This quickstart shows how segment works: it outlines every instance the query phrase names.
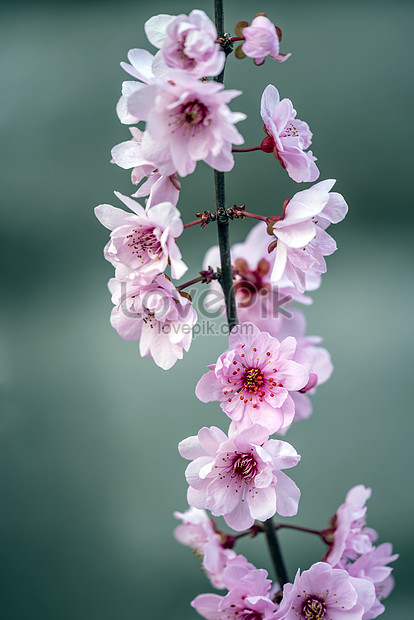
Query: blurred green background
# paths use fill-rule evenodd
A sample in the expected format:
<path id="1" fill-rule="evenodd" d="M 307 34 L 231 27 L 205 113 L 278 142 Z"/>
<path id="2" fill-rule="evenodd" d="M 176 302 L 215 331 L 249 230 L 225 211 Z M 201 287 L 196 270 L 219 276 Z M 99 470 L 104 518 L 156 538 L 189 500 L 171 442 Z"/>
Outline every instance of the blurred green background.
<path id="1" fill-rule="evenodd" d="M 6 619 L 59 620 L 195 619 L 190 600 L 210 587 L 191 552 L 174 541 L 172 511 L 186 509 L 185 462 L 178 456 L 177 442 L 207 424 L 227 425 L 216 404 L 202 405 L 193 394 L 196 381 L 224 349 L 226 337 L 196 338 L 186 358 L 167 373 L 139 357 L 137 343 L 122 341 L 108 323 L 111 303 L 105 284 L 112 271 L 101 255 L 108 233 L 92 216 L 95 204 L 115 201 L 113 190 L 132 194 L 129 173 L 110 164 L 110 148 L 130 135 L 116 117 L 115 108 L 124 74 L 119 65 L 131 47 L 148 47 L 142 25 L 152 14 L 189 12 L 194 6 L 189 0 L 141 2 L 115 2 L 3 3 L 0 38 L 2 217 L 1 235 L 2 277 L 0 382 L 2 394 L 0 441 L 1 506 L 0 511 L 0 616 Z M 335 374 L 313 399 L 315 415 L 291 429 L 287 437 L 302 456 L 302 463 L 291 473 L 303 492 L 296 524 L 323 528 L 351 486 L 361 482 L 374 489 L 369 505 L 369 525 L 379 530 L 381 542 L 392 541 L 401 558 L 395 565 L 396 589 L 388 601 L 385 619 L 411 618 L 413 537 L 412 457 L 412 325 L 411 200 L 414 87 L 411 74 L 413 2 L 290 0 L 253 2 L 225 0 L 227 28 L 264 10 L 284 31 L 283 51 L 294 53 L 285 65 L 269 61 L 261 68 L 229 58 L 225 84 L 245 91 L 231 106 L 249 115 L 239 126 L 249 147 L 263 137 L 258 103 L 264 87 L 271 82 L 290 99 L 314 132 L 313 146 L 323 178 L 335 177 L 351 208 L 348 218 L 333 231 L 340 250 L 328 260 L 328 272 L 307 313 L 310 333 L 322 335 L 335 363 Z M 227 178 L 228 204 L 246 203 L 251 211 L 273 214 L 299 188 L 268 155 L 253 153 L 240 156 Z M 212 172 L 202 163 L 192 177 L 185 179 L 179 205 L 185 222 L 213 203 Z M 291 576 L 299 565 L 304 569 L 323 555 L 321 543 L 290 531 L 280 533 Z M 217 240 L 215 226 L 186 231 L 179 243 L 194 278 L 205 250 Z M 257 565 L 271 568 L 263 541 L 246 541 L 238 547 Z M 242 240 L 252 224 L 233 222 L 232 240 Z M 197 3 L 212 16 L 213 1 Z"/>

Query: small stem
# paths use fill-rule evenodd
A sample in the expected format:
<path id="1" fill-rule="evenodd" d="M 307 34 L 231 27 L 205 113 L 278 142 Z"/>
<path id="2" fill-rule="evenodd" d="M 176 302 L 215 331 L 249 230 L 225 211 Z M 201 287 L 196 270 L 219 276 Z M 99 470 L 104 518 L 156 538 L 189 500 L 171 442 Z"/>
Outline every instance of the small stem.
<path id="1" fill-rule="evenodd" d="M 243 149 L 233 148 L 231 152 L 236 153 L 249 152 L 262 150 L 260 146 L 256 146 L 256 147 L 247 148 Z"/>
<path id="2" fill-rule="evenodd" d="M 324 535 L 322 531 L 317 530 L 309 528 L 298 526 L 292 524 L 278 523 L 280 524 L 275 524 L 275 529 L 279 530 L 280 529 L 290 529 L 303 532 L 317 535 L 323 539 L 324 539 Z"/>
<path id="3" fill-rule="evenodd" d="M 246 39 L 243 37 L 230 37 L 229 39 L 232 43 L 234 42 L 243 41 Z M 216 43 L 222 44 L 225 40 L 224 36 L 220 38 L 215 40 Z"/>
<path id="4" fill-rule="evenodd" d="M 325 543 L 329 545 L 330 543 L 327 539 L 327 535 L 328 535 L 334 532 L 334 529 L 330 528 L 323 530 L 318 530 L 295 525 L 291 524 L 279 523 L 274 523 L 274 528 L 276 531 L 280 529 L 289 529 L 316 535 L 320 537 Z M 248 536 L 254 537 L 260 532 L 265 532 L 265 527 L 261 523 L 257 523 L 245 531 L 231 536 L 232 540 L 235 541 L 241 538 Z"/>
<path id="5" fill-rule="evenodd" d="M 190 227 L 195 226 L 202 223 L 204 219 L 200 218 L 183 225 L 184 230 L 185 229 Z"/>
<path id="6" fill-rule="evenodd" d="M 238 211 L 235 207 L 234 211 L 242 217 L 246 217 L 263 221 L 266 221 L 268 218 L 268 216 L 264 216 L 257 214 L 252 213 L 242 210 Z"/>
<path id="7" fill-rule="evenodd" d="M 233 540 L 236 541 L 244 537 L 251 535 L 251 531 L 249 530 L 247 530 L 247 531 L 236 534 L 232 536 Z"/>
<path id="8" fill-rule="evenodd" d="M 245 531 L 238 534 L 232 535 L 232 537 L 235 541 L 246 536 L 250 536 L 253 537 L 257 535 L 258 533 L 262 531 L 262 527 L 260 524 L 256 524 L 252 526 L 252 527 Z"/>
<path id="9" fill-rule="evenodd" d="M 281 588 L 289 581 L 286 568 L 281 553 L 275 527 L 272 517 L 264 522 L 264 529 L 276 575 L 279 584 Z"/>
<path id="10" fill-rule="evenodd" d="M 202 282 L 205 280 L 205 276 L 200 276 L 196 278 L 194 278 L 194 279 L 182 284 L 177 287 L 176 287 L 178 291 L 180 291 L 187 287 L 197 283 Z"/>

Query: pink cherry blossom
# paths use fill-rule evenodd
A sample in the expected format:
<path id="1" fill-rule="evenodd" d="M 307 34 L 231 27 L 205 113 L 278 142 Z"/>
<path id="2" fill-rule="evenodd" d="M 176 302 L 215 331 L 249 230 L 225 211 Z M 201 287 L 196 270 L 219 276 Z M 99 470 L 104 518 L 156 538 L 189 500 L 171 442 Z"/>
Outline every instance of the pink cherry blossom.
<path id="1" fill-rule="evenodd" d="M 365 611 L 373 605 L 375 598 L 374 586 L 370 581 L 352 577 L 344 570 L 333 568 L 325 562 L 320 562 L 313 565 L 301 574 L 298 570 L 293 584 L 289 583 L 284 586 L 282 599 L 279 610 L 273 616 L 273 620 L 362 620 Z"/>
<path id="2" fill-rule="evenodd" d="M 280 62 L 287 60 L 291 54 L 280 54 L 279 49 L 279 37 L 275 25 L 263 14 L 258 14 L 252 21 L 250 25 L 243 28 L 242 35 L 245 39 L 242 45 L 242 50 L 246 56 L 253 58 L 256 65 L 262 65 L 268 56 Z"/>
<path id="3" fill-rule="evenodd" d="M 187 499 L 189 504 L 197 508 L 210 510 L 214 516 L 223 516 L 227 524 L 234 529 L 239 531 L 251 527 L 256 519 L 263 521 L 278 513 L 284 516 L 292 516 L 297 513 L 300 492 L 294 482 L 280 470 L 295 466 L 301 458 L 291 445 L 282 441 L 268 439 L 268 430 L 256 424 L 243 431 L 234 433 L 229 437 L 217 427 L 202 428 L 199 433 L 180 442 L 179 449 L 181 456 L 192 461 L 186 469 L 186 476 L 189 486 Z"/>
<path id="4" fill-rule="evenodd" d="M 337 223 L 344 218 L 348 210 L 346 202 L 340 194 L 330 191 L 336 180 L 326 180 L 318 183 L 306 190 L 296 193 L 285 207 L 283 217 L 277 220 L 273 225 L 273 232 L 276 238 L 276 255 L 271 277 L 272 282 L 277 283 L 284 275 L 302 294 L 306 289 L 307 277 L 314 277 L 326 272 L 326 265 L 324 257 L 333 253 L 336 249 L 336 244 L 333 238 L 324 230 L 332 223 Z"/>
<path id="5" fill-rule="evenodd" d="M 357 485 L 348 492 L 344 503 L 338 509 L 333 519 L 334 534 L 333 534 L 334 540 L 326 556 L 326 561 L 333 566 L 343 566 L 346 560 L 355 560 L 358 556 L 370 552 L 373 548 L 372 542 L 376 540 L 378 534 L 372 529 L 366 527 L 365 522 L 366 508 L 365 504 L 371 495 L 371 489 L 366 488 L 362 485 Z"/>
<path id="6" fill-rule="evenodd" d="M 306 319 L 301 311 L 289 307 L 291 299 L 306 304 L 313 303 L 310 298 L 297 291 L 284 275 L 276 286 L 270 282 L 270 274 L 274 261 L 275 253 L 267 253 L 268 239 L 265 222 L 259 222 L 249 233 L 244 242 L 233 245 L 231 249 L 232 265 L 239 271 L 234 278 L 234 288 L 239 322 L 251 321 L 262 331 L 268 332 L 272 336 L 281 340 L 289 336 L 296 337 L 297 347 L 293 360 L 305 365 L 316 381 L 314 386 L 310 385 L 296 392 L 291 393 L 295 406 L 295 420 L 305 419 L 312 414 L 312 405 L 309 396 L 316 392 L 316 386 L 326 382 L 332 373 L 333 368 L 329 352 L 318 344 L 322 343 L 320 336 L 306 336 Z M 224 299 L 220 285 L 213 281 L 210 285 L 212 293 L 208 298 L 208 306 L 211 310 L 220 304 L 225 313 Z M 214 246 L 206 253 L 203 263 L 203 269 L 220 267 L 219 246 Z M 312 279 L 308 277 L 306 284 L 308 290 L 316 288 L 320 285 L 320 277 Z"/>
<path id="7" fill-rule="evenodd" d="M 232 330 L 229 339 L 229 350 L 220 356 L 215 364 L 208 366 L 209 370 L 199 381 L 196 388 L 196 395 L 203 402 L 220 401 L 222 410 L 233 420 L 232 427 L 240 430 L 256 423 L 265 426 L 271 434 L 290 425 L 294 416 L 294 403 L 289 392 L 302 389 L 309 381 L 309 374 L 305 366 L 293 361 L 297 341 L 292 337 L 287 338 L 281 342 L 267 333 L 260 331 L 253 323 L 243 323 Z"/>
<path id="8" fill-rule="evenodd" d="M 308 370 L 310 379 L 307 385 L 298 392 L 292 392 L 291 395 L 295 405 L 295 413 L 294 420 L 299 420 L 308 418 L 312 412 L 312 406 L 309 395 L 313 395 L 316 391 L 316 387 L 327 381 L 331 376 L 333 369 L 331 358 L 329 352 L 324 348 L 318 345 L 323 341 L 319 336 L 306 336 L 306 319 L 304 314 L 299 310 L 295 308 L 290 311 L 290 317 L 282 316 L 279 321 L 274 321 L 270 319 L 263 321 L 263 329 L 267 331 L 272 335 L 281 339 L 292 336 L 296 338 L 297 344 L 293 360 L 305 366 Z"/>
<path id="9" fill-rule="evenodd" d="M 266 222 L 258 222 L 249 232 L 244 242 L 234 244 L 231 248 L 231 255 L 232 263 L 238 272 L 235 278 L 234 285 L 239 314 L 240 322 L 250 320 L 260 327 L 258 320 L 273 316 L 267 312 L 262 313 L 255 306 L 260 306 L 260 301 L 265 300 L 262 305 L 270 310 L 269 306 L 277 309 L 277 302 L 272 297 L 274 292 L 279 297 L 292 297 L 292 301 L 296 301 L 308 305 L 312 303 L 311 298 L 298 292 L 287 277 L 283 277 L 278 282 L 277 288 L 270 280 L 276 254 L 268 252 L 269 239 Z M 307 291 L 316 290 L 320 285 L 320 279 L 315 278 L 307 281 Z M 220 256 L 216 245 L 217 251 L 217 256 Z M 252 318 L 252 311 L 256 319 Z M 211 258 L 206 256 L 205 261 Z M 244 314 L 244 308 L 246 308 L 246 314 Z M 268 331 L 266 328 L 261 331 Z"/>
<path id="10" fill-rule="evenodd" d="M 363 615 L 363 620 L 371 620 L 376 618 L 384 612 L 385 608 L 381 601 L 387 598 L 390 594 L 394 588 L 394 580 L 391 575 L 383 581 L 379 583 L 374 583 L 376 599 L 374 603 L 370 609 Z"/>
<path id="11" fill-rule="evenodd" d="M 127 212 L 107 204 L 100 205 L 95 208 L 95 215 L 104 226 L 112 231 L 110 239 L 104 250 L 105 258 L 116 267 L 116 276 L 118 280 L 138 278 L 143 282 L 149 283 L 158 274 L 164 271 L 170 261 L 172 277 L 178 279 L 187 271 L 187 267 L 181 258 L 181 254 L 176 243 L 176 238 L 184 231 L 180 213 L 176 207 L 170 203 L 166 202 L 155 205 L 149 210 L 145 210 L 141 205 L 131 198 L 115 192 L 116 196 L 127 206 L 131 209 L 132 213 Z"/>
<path id="12" fill-rule="evenodd" d="M 149 284 L 142 285 L 141 281 L 133 281 L 121 282 L 116 279 L 111 279 L 108 284 L 115 306 L 111 314 L 111 323 L 121 337 L 127 340 L 140 340 L 140 353 L 142 357 L 152 357 L 157 365 L 166 370 L 172 367 L 178 359 L 183 359 L 183 350 L 188 351 L 192 340 L 192 329 L 197 320 L 197 315 L 188 298 L 181 295 L 166 276 L 163 274 L 158 276 Z"/>
<path id="13" fill-rule="evenodd" d="M 142 156 L 155 164 L 161 174 L 168 176 L 177 172 L 182 177 L 193 172 L 197 162 L 202 160 L 215 169 L 228 172 L 233 166 L 232 144 L 243 144 L 243 139 L 233 124 L 245 118 L 245 114 L 232 112 L 226 104 L 241 93 L 234 90 L 223 90 L 223 85 L 215 82 L 202 82 L 191 76 L 177 70 L 172 72 L 168 82 L 146 86 L 132 93 L 128 100 L 128 109 L 132 116 L 147 121 L 146 130 L 142 139 Z"/>
<path id="14" fill-rule="evenodd" d="M 297 182 L 306 182 L 315 181 L 319 176 L 319 171 L 315 163 L 316 159 L 310 151 L 306 151 L 311 144 L 312 134 L 307 123 L 296 118 L 296 112 L 291 101 L 287 99 L 280 100 L 278 91 L 273 85 L 268 85 L 263 93 L 261 101 L 261 114 L 264 124 L 264 129 L 268 136 L 262 144 L 262 150 L 273 153 L 293 180 Z"/>
<path id="15" fill-rule="evenodd" d="M 346 569 L 353 577 L 360 577 L 368 579 L 374 583 L 380 583 L 390 576 L 392 569 L 388 564 L 398 559 L 399 554 L 393 554 L 392 543 L 383 543 L 358 557 L 354 562 L 351 562 L 346 565 Z"/>
<path id="16" fill-rule="evenodd" d="M 128 53 L 128 59 L 131 64 L 121 62 L 121 67 L 128 73 L 138 81 L 124 81 L 122 85 L 122 94 L 117 105 L 117 114 L 121 122 L 125 124 L 134 124 L 144 119 L 130 113 L 128 109 L 128 101 L 130 96 L 147 85 L 155 83 L 157 80 L 153 73 L 152 66 L 155 57 L 146 50 L 140 49 L 131 49 Z"/>
<path id="17" fill-rule="evenodd" d="M 191 11 L 188 16 L 183 14 L 177 16 L 162 14 L 150 18 L 145 24 L 145 32 L 151 44 L 160 49 L 154 60 L 153 69 L 154 73 L 164 75 L 169 68 L 184 70 L 196 77 L 215 76 L 221 72 L 224 66 L 225 56 L 217 42 L 217 34 L 215 26 L 204 11 L 196 9 Z"/>
<path id="18" fill-rule="evenodd" d="M 183 513 L 175 512 L 174 515 L 177 519 L 181 519 L 183 523 L 174 529 L 174 537 L 182 544 L 190 547 L 194 550 L 196 554 L 203 558 L 203 567 L 213 585 L 218 588 L 225 588 L 222 578 L 222 573 L 230 561 L 238 557 L 236 553 L 232 549 L 223 547 L 223 542 L 222 538 L 215 528 L 213 520 L 209 517 L 205 511 L 192 507 Z"/>
<path id="19" fill-rule="evenodd" d="M 125 169 L 133 168 L 131 175 L 132 184 L 137 185 L 146 177 L 148 178 L 133 195 L 133 197 L 142 197 L 149 196 L 146 206 L 149 208 L 153 205 L 163 202 L 169 202 L 176 206 L 178 201 L 179 193 L 181 187 L 176 174 L 168 176 L 161 175 L 155 165 L 142 157 L 141 146 L 143 132 L 135 127 L 130 127 L 132 139 L 121 143 L 112 148 L 111 152 L 114 163 Z"/>
<path id="20" fill-rule="evenodd" d="M 260 571 L 260 575 L 256 572 L 257 568 L 249 562 L 247 560 L 244 556 L 239 554 L 237 557 L 231 560 L 226 568 L 223 572 L 223 579 L 224 587 L 230 590 L 239 585 L 241 581 L 250 575 L 252 572 L 253 582 L 256 581 L 255 588 L 259 588 L 263 594 L 270 591 L 269 586 L 270 581 L 267 578 L 267 571 Z M 259 587 L 257 584 L 260 583 Z"/>
<path id="21" fill-rule="evenodd" d="M 275 253 L 268 253 L 269 238 L 264 221 L 259 223 L 251 229 L 244 242 L 234 244 L 231 248 L 231 258 L 232 264 L 236 271 L 234 277 L 234 288 L 238 317 L 240 323 L 248 321 L 252 322 L 262 331 L 267 331 L 276 338 L 278 325 L 282 323 L 286 315 L 291 313 L 288 309 L 292 300 L 307 304 L 313 303 L 311 298 L 299 292 L 285 276 L 276 284 L 272 284 L 270 278 L 275 258 Z M 224 298 L 220 284 L 216 281 L 211 281 L 210 286 L 211 293 L 208 297 L 208 307 L 210 312 L 219 307 L 225 313 Z M 207 270 L 210 266 L 215 269 L 220 267 L 220 257 L 219 246 L 215 245 L 208 250 L 203 261 L 203 269 Z M 307 280 L 307 290 L 313 290 L 320 285 L 320 277 L 313 281 Z"/>
<path id="22" fill-rule="evenodd" d="M 375 587 L 376 600 L 372 607 L 364 614 L 363 620 L 370 620 L 379 616 L 385 609 L 381 601 L 389 595 L 393 588 L 393 579 L 391 576 L 392 568 L 386 565 L 394 561 L 400 556 L 397 554 L 392 555 L 392 545 L 389 543 L 384 543 L 359 557 L 353 562 L 347 563 L 345 567 L 349 574 L 354 577 L 367 579 L 373 583 Z"/>
<path id="23" fill-rule="evenodd" d="M 249 569 L 245 567 L 230 566 L 223 572 L 223 581 L 229 591 L 225 597 L 213 594 L 203 594 L 196 597 L 191 604 L 201 616 L 210 620 L 226 620 L 230 619 L 251 620 L 270 620 L 278 606 L 269 598 L 271 582 L 267 579 L 268 573 L 263 569 Z"/>

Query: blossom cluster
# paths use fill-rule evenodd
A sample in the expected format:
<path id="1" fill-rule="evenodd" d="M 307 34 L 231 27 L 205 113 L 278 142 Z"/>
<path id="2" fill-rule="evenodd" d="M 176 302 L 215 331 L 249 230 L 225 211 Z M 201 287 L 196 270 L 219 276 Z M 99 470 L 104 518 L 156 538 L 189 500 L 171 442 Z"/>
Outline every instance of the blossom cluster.
<path id="1" fill-rule="evenodd" d="M 215 523 L 204 511 L 193 508 L 184 513 L 175 513 L 176 518 L 181 519 L 183 523 L 175 529 L 176 538 L 182 543 L 192 547 L 203 560 L 203 566 L 211 582 L 216 588 L 229 590 L 225 596 L 214 594 L 201 594 L 193 600 L 192 605 L 200 615 L 210 620 L 241 617 L 280 620 L 327 620 L 333 618 L 357 618 L 361 620 L 369 620 L 377 617 L 385 610 L 382 601 L 393 589 L 392 568 L 388 565 L 397 559 L 398 555 L 392 553 L 392 544 L 384 543 L 376 547 L 372 544 L 376 539 L 377 533 L 365 525 L 366 501 L 371 491 L 359 484 L 348 492 L 345 503 L 340 506 L 332 520 L 332 527 L 323 531 L 326 539 L 331 541 L 324 558 L 303 572 L 298 570 L 293 583 L 287 583 L 282 591 L 276 582 L 272 587 L 266 571 L 256 569 L 241 555 L 228 548 L 232 543 L 232 537 L 217 529 Z"/>
<path id="2" fill-rule="evenodd" d="M 140 352 L 142 356 L 151 357 L 162 369 L 168 369 L 183 356 L 183 350 L 188 351 L 191 343 L 191 329 L 197 321 L 197 315 L 188 298 L 182 295 L 164 272 L 169 263 L 172 277 L 179 278 L 187 271 L 175 239 L 183 232 L 183 226 L 179 211 L 170 201 L 143 207 L 133 198 L 116 193 L 117 197 L 129 208 L 130 212 L 105 204 L 96 207 L 95 214 L 102 224 L 111 231 L 110 239 L 104 250 L 105 257 L 115 268 L 115 276 L 108 283 L 114 305 L 111 315 L 111 324 L 125 340 L 140 340 Z"/>
<path id="3" fill-rule="evenodd" d="M 125 169 L 131 169 L 131 181 L 139 187 L 130 197 L 115 193 L 130 211 L 124 211 L 110 205 L 101 205 L 94 210 L 101 223 L 111 231 L 110 240 L 105 249 L 105 258 L 115 266 L 115 278 L 109 285 L 115 305 L 110 322 L 124 339 L 146 339 L 140 342 L 141 355 L 151 356 L 164 369 L 170 368 L 190 345 L 192 330 L 197 318 L 190 299 L 171 287 L 164 272 L 170 267 L 170 279 L 180 279 L 187 270 L 176 242 L 185 229 L 177 205 L 181 187 L 180 178 L 192 173 L 198 161 L 203 161 L 218 171 L 229 171 L 234 165 L 233 147 L 244 143 L 235 125 L 246 115 L 231 111 L 228 105 L 241 91 L 225 90 L 222 84 L 206 79 L 218 75 L 224 67 L 225 58 L 214 25 L 202 10 L 194 10 L 188 15 L 160 15 L 150 18 L 144 26 L 149 42 L 159 51 L 154 55 L 143 49 L 130 50 L 127 63 L 120 64 L 134 80 L 124 81 L 117 111 L 121 122 L 131 125 L 131 138 L 112 148 L 112 162 Z M 340 195 L 330 191 L 334 181 L 325 181 L 292 197 L 284 206 L 283 215 L 267 217 L 267 230 L 260 228 L 261 267 L 271 264 L 269 285 L 287 286 L 295 298 L 319 285 L 320 275 L 326 271 L 325 257 L 336 249 L 335 241 L 324 231 L 330 223 L 340 221 L 346 213 L 346 203 Z M 277 89 L 270 84 L 262 94 L 261 111 L 266 137 L 261 143 L 260 151 L 272 152 L 291 177 L 298 182 L 315 180 L 319 175 L 314 156 L 308 150 L 313 136 L 306 122 L 298 120 L 290 99 L 280 99 Z M 280 60 L 288 58 L 279 54 L 280 29 L 274 26 L 265 15 L 259 14 L 250 24 L 243 22 L 237 25 L 244 55 L 252 57 L 260 64 L 266 56 Z M 257 313 L 245 312 L 244 320 L 259 321 Z M 264 329 L 275 335 L 272 321 Z M 274 252 L 271 260 L 267 260 L 267 246 Z M 154 303 L 165 310 L 154 314 Z M 146 199 L 145 207 L 138 203 L 136 198 Z M 145 121 L 144 131 L 135 125 Z M 147 305 L 149 284 L 152 297 Z"/>
<path id="4" fill-rule="evenodd" d="M 327 269 L 325 258 L 336 250 L 336 244 L 326 228 L 343 220 L 349 208 L 341 194 L 332 191 L 336 180 L 324 179 L 295 194 L 265 216 L 246 211 L 245 206 L 224 210 L 220 217 L 261 220 L 249 232 L 245 241 L 231 247 L 234 291 L 239 321 L 229 335 L 228 346 L 196 384 L 195 393 L 200 402 L 218 402 L 228 424 L 227 432 L 215 426 L 206 427 L 179 443 L 179 452 L 189 463 L 186 469 L 188 511 L 174 513 L 182 522 L 175 530 L 176 539 L 195 550 L 214 588 L 227 589 L 227 595 L 201 594 L 191 605 L 208 620 L 292 620 L 298 618 L 305 620 L 367 620 L 377 617 L 384 609 L 381 601 L 392 589 L 390 562 L 396 559 L 389 542 L 375 547 L 377 534 L 365 524 L 365 503 L 371 492 L 360 484 L 351 490 L 326 529 L 316 532 L 328 546 L 323 559 L 297 575 L 292 583 L 271 583 L 265 570 L 257 568 L 232 549 L 238 537 L 274 528 L 273 515 L 296 516 L 301 490 L 285 471 L 294 468 L 301 458 L 293 446 L 273 434 L 286 435 L 293 421 L 308 418 L 312 412 L 311 395 L 330 377 L 333 368 L 329 352 L 321 346 L 321 337 L 307 335 L 305 315 L 293 303 L 306 305 L 313 302 L 308 293 L 317 290 Z M 130 197 L 115 192 L 128 211 L 104 203 L 95 208 L 96 217 L 111 233 L 103 254 L 116 270 L 108 285 L 114 306 L 110 322 L 123 339 L 139 341 L 140 355 L 152 358 L 158 366 L 167 371 L 190 347 L 197 316 L 191 296 L 182 289 L 194 282 L 209 283 L 211 293 L 228 295 L 222 281 L 220 254 L 223 247 L 213 246 L 206 254 L 200 278 L 181 285 L 173 284 L 188 271 L 177 243 L 185 228 L 199 223 L 203 227 L 219 215 L 206 210 L 197 214 L 198 220 L 184 225 L 178 207 L 182 179 L 193 172 L 201 160 L 220 174 L 231 170 L 235 164 L 234 153 L 254 151 L 271 154 L 295 183 L 314 183 L 320 175 L 311 147 L 312 133 L 307 123 L 299 119 L 290 99 L 281 99 L 275 85 L 266 86 L 259 106 L 264 128 L 256 148 L 236 148 L 245 142 L 236 125 L 247 117 L 229 106 L 242 91 L 225 89 L 218 78 L 235 41 L 241 41 L 234 56 L 252 58 L 258 66 L 268 57 L 283 63 L 291 55 L 280 52 L 281 31 L 261 12 L 250 22 L 238 22 L 234 37 L 219 32 L 203 10 L 193 10 L 188 14 L 151 16 L 144 26 L 149 43 L 158 51 L 131 49 L 122 67 L 132 79 L 123 82 L 116 113 L 123 124 L 130 125 L 131 138 L 112 148 L 112 163 L 130 171 L 134 192 Z M 240 534 L 224 534 L 206 510 Z"/>

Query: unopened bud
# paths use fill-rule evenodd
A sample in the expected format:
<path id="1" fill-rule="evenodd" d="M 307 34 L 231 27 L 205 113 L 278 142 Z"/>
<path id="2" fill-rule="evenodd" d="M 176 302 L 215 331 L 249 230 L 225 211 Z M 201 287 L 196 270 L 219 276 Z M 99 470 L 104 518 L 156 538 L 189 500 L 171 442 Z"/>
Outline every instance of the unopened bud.
<path id="1" fill-rule="evenodd" d="M 269 153 L 273 152 L 274 146 L 274 140 L 270 136 L 266 136 L 268 137 L 264 138 L 260 145 L 260 149 L 264 152 Z"/>

